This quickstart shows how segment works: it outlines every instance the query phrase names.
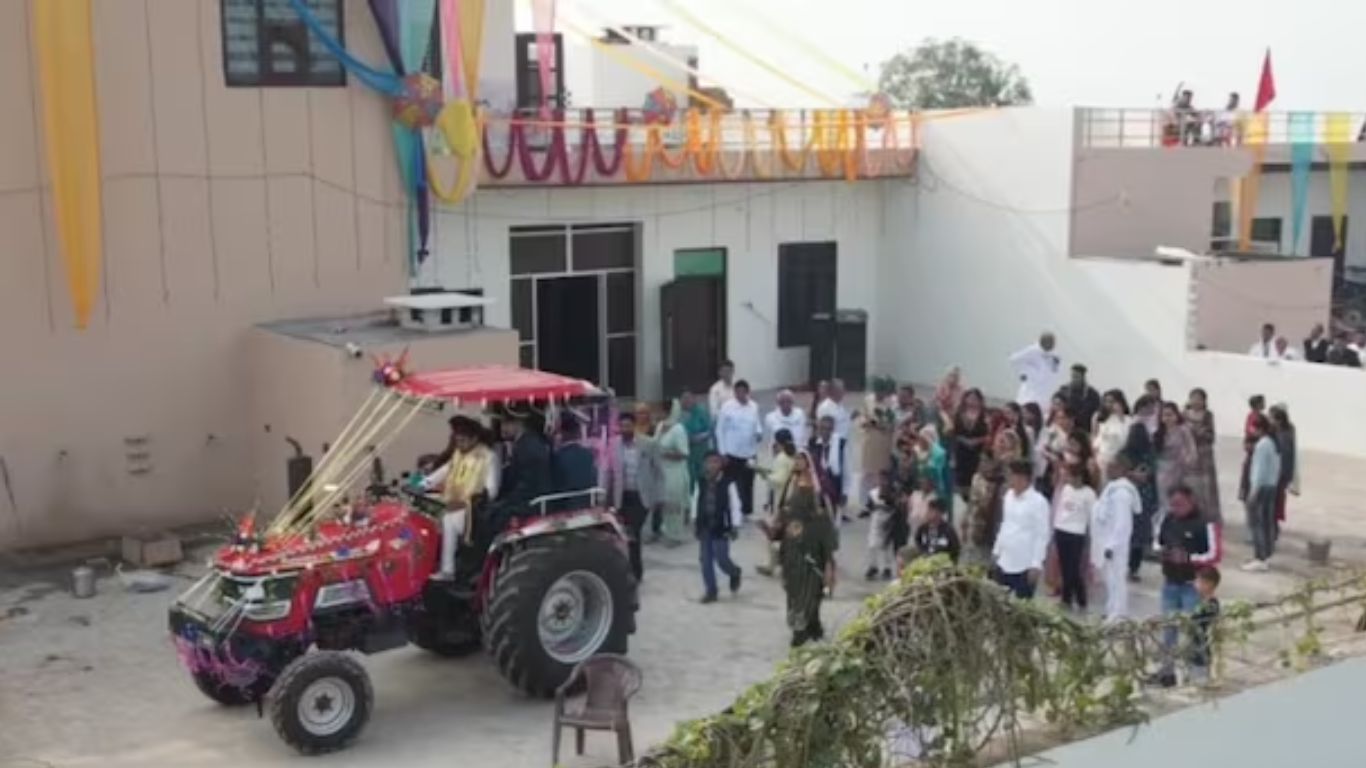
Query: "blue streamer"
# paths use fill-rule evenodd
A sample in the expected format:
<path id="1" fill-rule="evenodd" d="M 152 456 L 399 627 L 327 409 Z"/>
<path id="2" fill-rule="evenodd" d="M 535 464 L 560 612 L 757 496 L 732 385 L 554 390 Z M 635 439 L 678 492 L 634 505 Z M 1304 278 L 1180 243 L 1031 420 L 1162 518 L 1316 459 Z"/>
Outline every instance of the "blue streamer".
<path id="1" fill-rule="evenodd" d="M 338 40 L 327 31 L 303 0 L 289 0 L 291 6 L 313 35 L 338 59 L 348 72 L 352 73 L 369 87 L 392 97 L 400 95 L 402 91 L 402 82 L 400 78 L 391 73 L 379 71 L 350 55 Z"/>
<path id="2" fill-rule="evenodd" d="M 436 0 L 404 0 L 398 5 L 401 60 L 405 73 L 414 73 L 422 70 L 422 64 L 428 53 L 432 36 L 432 29 L 436 16 Z"/>
<path id="3" fill-rule="evenodd" d="M 1314 113 L 1306 112 L 1292 112 L 1289 117 L 1289 132 L 1291 144 L 1292 220 L 1292 237 L 1289 250 L 1290 254 L 1298 254 L 1306 210 L 1311 167 L 1315 148 Z"/>

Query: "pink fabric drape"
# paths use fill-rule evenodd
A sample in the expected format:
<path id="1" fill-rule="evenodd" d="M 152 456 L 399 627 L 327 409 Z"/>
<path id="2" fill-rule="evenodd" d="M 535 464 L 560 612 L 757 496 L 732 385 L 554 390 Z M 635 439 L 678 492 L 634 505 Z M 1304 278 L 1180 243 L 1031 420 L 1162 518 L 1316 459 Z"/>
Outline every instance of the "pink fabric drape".
<path id="1" fill-rule="evenodd" d="M 554 34 L 556 6 L 555 0 L 532 0 L 533 19 L 540 83 L 540 107 L 543 120 L 547 119 L 551 109 L 548 99 L 554 85 L 554 75 L 552 68 L 555 61 L 556 49 Z"/>

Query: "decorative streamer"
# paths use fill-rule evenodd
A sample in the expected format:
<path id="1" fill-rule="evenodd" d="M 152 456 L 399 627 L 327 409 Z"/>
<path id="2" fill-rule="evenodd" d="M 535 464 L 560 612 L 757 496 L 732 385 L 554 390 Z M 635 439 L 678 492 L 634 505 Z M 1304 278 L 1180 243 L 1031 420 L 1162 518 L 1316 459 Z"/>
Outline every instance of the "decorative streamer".
<path id="1" fill-rule="evenodd" d="M 550 114 L 549 96 L 555 85 L 552 67 L 556 53 L 554 33 L 556 10 L 555 0 L 531 0 L 537 62 L 540 85 L 540 113 L 543 118 L 547 118 Z M 556 109 L 565 106 L 557 100 Z"/>
<path id="2" fill-rule="evenodd" d="M 1239 204 L 1239 249 L 1245 251 L 1250 250 L 1252 221 L 1256 214 L 1261 168 L 1266 149 L 1268 134 L 1268 114 L 1264 112 L 1256 112 L 1249 118 L 1244 138 L 1244 145 L 1249 147 L 1252 158 L 1252 163 L 1249 172 L 1240 182 Z"/>
<path id="3" fill-rule="evenodd" d="M 584 39 L 591 45 L 622 64 L 638 72 L 669 90 L 685 94 L 713 109 L 725 110 L 725 105 L 709 95 L 692 88 L 688 85 L 670 77 L 658 70 L 621 51 L 619 46 L 605 43 L 595 35 L 566 20 L 563 27 Z"/>
<path id="4" fill-rule="evenodd" d="M 443 43 L 446 47 L 443 52 L 443 62 L 445 66 L 445 80 L 453 97 L 458 98 L 467 95 L 470 91 L 465 82 L 463 62 L 464 56 L 459 0 L 441 0 L 439 12 Z"/>
<path id="5" fill-rule="evenodd" d="M 823 47 L 810 41 L 771 19 L 761 14 L 751 4 L 752 0 L 732 0 L 727 7 L 740 9 L 760 26 L 769 35 L 777 34 L 797 46 L 811 57 L 820 61 L 843 76 L 852 84 L 871 93 L 879 91 L 876 82 L 829 55 Z"/>
<path id="6" fill-rule="evenodd" d="M 397 72 L 405 71 L 403 60 L 398 44 L 399 36 L 399 15 L 397 5 L 398 0 L 369 0 L 369 8 L 380 33 L 381 41 L 392 69 Z"/>
<path id="7" fill-rule="evenodd" d="M 102 250 L 102 186 L 99 144 L 99 124 L 94 75 L 94 54 L 92 0 L 34 2 L 33 37 L 42 100 L 43 140 L 50 179 L 56 232 L 67 274 L 68 289 L 80 330 L 88 327 L 100 281 Z"/>
<path id="8" fill-rule="evenodd" d="M 436 0 L 403 0 L 398 4 L 399 14 L 399 47 L 404 73 L 415 73 L 420 71 L 429 49 L 432 36 L 432 28 L 435 20 Z"/>
<path id="9" fill-rule="evenodd" d="M 466 95 L 471 102 L 478 103 L 482 52 L 484 36 L 485 0 L 459 0 L 459 37 L 461 48 L 459 54 L 463 56 L 463 68 L 466 86 Z"/>
<path id="10" fill-rule="evenodd" d="M 1298 255 L 1307 202 L 1310 172 L 1315 146 L 1314 113 L 1306 112 L 1292 112 L 1289 117 L 1289 130 L 1291 145 L 1292 219 L 1292 236 L 1290 253 Z"/>
<path id="11" fill-rule="evenodd" d="M 1352 135 L 1353 119 L 1349 113 L 1333 112 L 1325 116 L 1325 137 L 1326 149 L 1329 159 L 1329 168 L 1331 199 L 1331 210 L 1335 237 L 1334 252 L 1341 251 L 1344 247 L 1344 225 L 1349 199 L 1349 163 L 1352 155 L 1353 139 Z"/>
<path id="12" fill-rule="evenodd" d="M 308 7 L 305 0 L 289 0 L 291 6 L 310 31 L 329 52 L 340 61 L 347 70 L 359 78 L 368 86 L 393 98 L 402 94 L 402 80 L 396 75 L 379 71 L 350 55 L 337 38 L 331 35 Z"/>
<path id="13" fill-rule="evenodd" d="M 839 101 L 813 88 L 779 68 L 753 54 L 748 47 L 735 42 L 730 39 L 673 0 L 658 0 L 691 26 L 715 39 L 734 53 L 801 91 L 832 106 L 839 106 Z"/>

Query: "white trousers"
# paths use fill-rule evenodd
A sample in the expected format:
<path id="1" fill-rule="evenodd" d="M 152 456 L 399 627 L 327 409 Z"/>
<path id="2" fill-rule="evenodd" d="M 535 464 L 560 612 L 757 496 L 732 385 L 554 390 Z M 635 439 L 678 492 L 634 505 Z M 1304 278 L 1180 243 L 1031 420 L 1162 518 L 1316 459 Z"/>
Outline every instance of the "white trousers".
<path id="1" fill-rule="evenodd" d="M 1105 619 L 1107 623 L 1115 622 L 1127 618 L 1128 606 L 1127 552 L 1113 552 L 1111 558 L 1098 569 L 1103 575 L 1106 590 Z"/>
<path id="2" fill-rule="evenodd" d="M 870 520 L 867 539 L 867 545 L 869 556 L 869 569 L 884 570 L 895 570 L 895 556 L 892 550 L 892 542 L 886 532 L 893 513 L 884 507 L 879 507 L 874 510 Z"/>
<path id="3" fill-rule="evenodd" d="M 460 538 L 463 536 L 466 527 L 467 509 L 462 508 L 444 513 L 442 517 L 441 566 L 440 570 L 443 575 L 453 575 L 455 571 L 456 552 Z"/>

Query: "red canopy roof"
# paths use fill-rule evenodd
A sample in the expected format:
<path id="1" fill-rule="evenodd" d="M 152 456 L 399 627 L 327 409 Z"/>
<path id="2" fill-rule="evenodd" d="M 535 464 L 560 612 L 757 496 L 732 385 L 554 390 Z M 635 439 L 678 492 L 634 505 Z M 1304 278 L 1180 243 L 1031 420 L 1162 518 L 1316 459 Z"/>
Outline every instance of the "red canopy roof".
<path id="1" fill-rule="evenodd" d="M 533 399 L 560 399 L 600 394 L 600 390 L 589 382 L 551 373 L 505 366 L 492 365 L 409 374 L 393 389 L 418 396 L 456 401 L 462 403 L 493 403 Z"/>

